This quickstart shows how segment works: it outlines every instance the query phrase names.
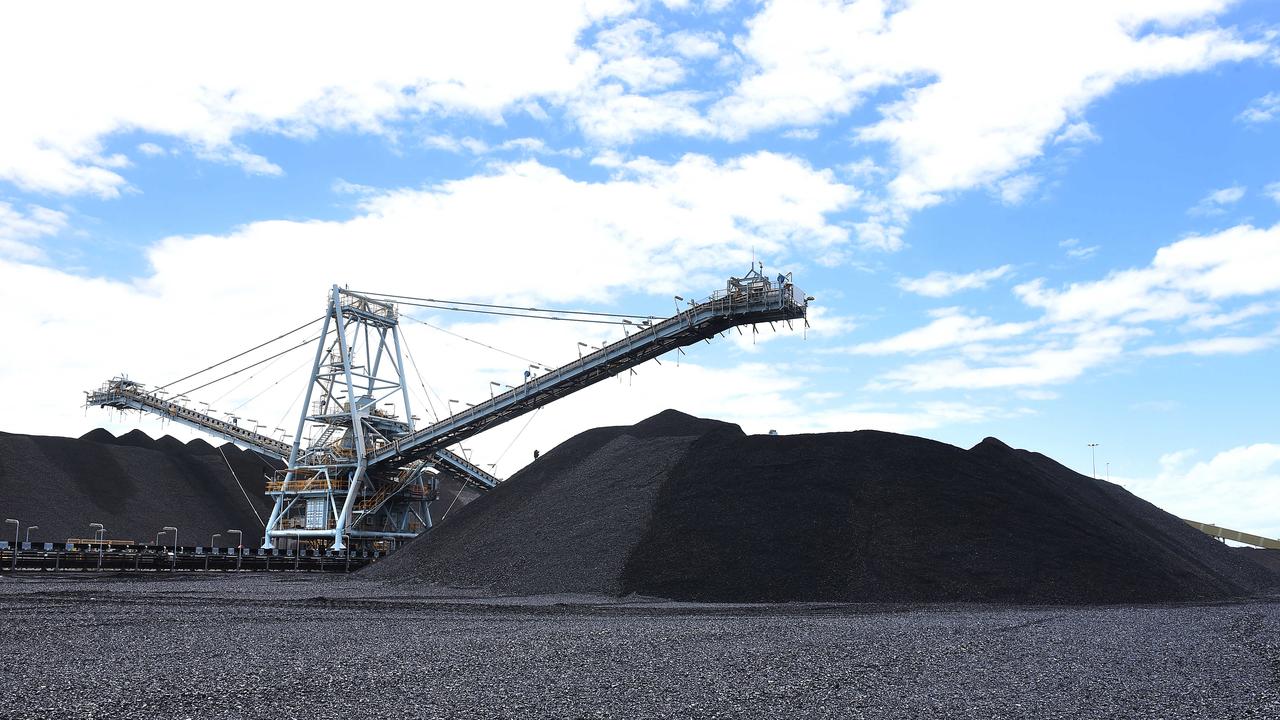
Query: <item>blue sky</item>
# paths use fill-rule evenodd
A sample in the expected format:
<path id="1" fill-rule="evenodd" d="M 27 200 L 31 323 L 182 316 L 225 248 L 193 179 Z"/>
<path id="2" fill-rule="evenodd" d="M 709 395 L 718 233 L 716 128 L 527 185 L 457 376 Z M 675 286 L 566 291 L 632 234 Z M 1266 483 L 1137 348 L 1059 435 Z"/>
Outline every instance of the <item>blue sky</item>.
<path id="1" fill-rule="evenodd" d="M 79 408 L 80 392 L 123 370 L 149 384 L 170 380 L 320 314 L 330 283 L 410 295 L 668 313 L 672 295 L 707 295 L 756 257 L 817 297 L 810 332 L 727 339 L 691 349 L 679 368 L 647 364 L 635 378 L 605 384 L 475 441 L 474 451 L 506 475 L 568 435 L 594 425 L 633 422 L 667 406 L 734 421 L 755 433 L 887 429 L 969 446 L 990 434 L 1090 472 L 1089 442 L 1097 442 L 1099 471 L 1182 516 L 1280 536 L 1280 459 L 1274 371 L 1280 337 L 1280 12 L 1270 2 L 1210 0 L 1107 2 L 627 2 L 623 0 L 434 8 L 388 5 L 355 17 L 328 4 L 280 4 L 246 27 L 232 3 L 211 14 L 161 3 L 118 11 L 85 4 L 76 13 L 33 6 L 0 10 L 0 55 L 7 108 L 0 127 L 0 291 L 19 314 L 0 374 L 11 401 L 0 414 L 1 430 L 76 435 L 96 426 L 190 435 L 152 421 Z M 417 325 L 405 331 L 428 377 L 420 394 L 472 400 L 521 375 L 520 363 Z M 571 358 L 578 341 L 609 338 L 597 330 L 435 315 L 432 323 L 550 363 Z M 209 402 L 287 419 L 303 382 L 285 362 Z"/>

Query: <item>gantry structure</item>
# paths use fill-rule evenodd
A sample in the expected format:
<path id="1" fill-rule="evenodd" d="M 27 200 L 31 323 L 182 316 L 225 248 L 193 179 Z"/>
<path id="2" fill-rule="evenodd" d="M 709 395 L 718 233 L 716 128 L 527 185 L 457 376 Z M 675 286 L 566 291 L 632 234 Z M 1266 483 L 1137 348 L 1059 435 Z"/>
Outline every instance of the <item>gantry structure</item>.
<path id="1" fill-rule="evenodd" d="M 789 274 L 770 279 L 754 266 L 747 275 L 728 279 L 725 288 L 669 317 L 628 324 L 624 337 L 538 376 L 526 375 L 524 383 L 417 428 L 406 381 L 397 304 L 374 295 L 332 286 L 292 444 L 193 409 L 180 400 L 120 376 L 87 394 L 88 405 L 145 412 L 182 423 L 283 461 L 286 466 L 268 481 L 266 492 L 274 500 L 262 547 L 271 548 L 284 537 L 323 539 L 330 548 L 341 551 L 353 543 L 399 542 L 432 527 L 430 504 L 437 496 L 440 475 L 449 476 L 484 493 L 502 481 L 448 448 L 485 431 L 671 351 L 708 339 L 735 327 L 806 319 L 809 297 L 795 287 Z"/>

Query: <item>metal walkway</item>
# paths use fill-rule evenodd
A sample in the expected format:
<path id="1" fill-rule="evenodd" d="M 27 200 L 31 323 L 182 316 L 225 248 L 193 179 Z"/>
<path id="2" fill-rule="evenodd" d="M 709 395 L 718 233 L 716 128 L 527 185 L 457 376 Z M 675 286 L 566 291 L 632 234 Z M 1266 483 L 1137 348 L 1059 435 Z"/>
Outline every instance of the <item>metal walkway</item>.
<path id="1" fill-rule="evenodd" d="M 195 410 L 146 390 L 138 383 L 125 379 L 114 379 L 95 391 L 86 393 L 86 404 L 123 410 L 130 409 L 150 413 L 169 420 L 180 423 L 252 449 L 264 455 L 284 461 L 290 457 L 291 445 Z M 501 480 L 453 452 L 441 448 L 430 454 L 430 460 L 458 480 L 483 492 L 496 487 Z"/>

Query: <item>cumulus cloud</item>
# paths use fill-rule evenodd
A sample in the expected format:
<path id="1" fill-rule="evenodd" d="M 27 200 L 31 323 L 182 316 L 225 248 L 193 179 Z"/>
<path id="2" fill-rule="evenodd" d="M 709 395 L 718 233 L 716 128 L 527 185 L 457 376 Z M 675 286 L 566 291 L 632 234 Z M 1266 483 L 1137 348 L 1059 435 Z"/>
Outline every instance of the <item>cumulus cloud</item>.
<path id="1" fill-rule="evenodd" d="M 60 270 L 0 259 L 0 301 L 29 308 L 15 318 L 10 337 L 43 351 L 40 357 L 0 364 L 0 381 L 23 412 L 23 432 L 66 432 L 99 424 L 107 415 L 78 412 L 79 392 L 124 369 L 142 382 L 158 384 L 247 347 L 321 312 L 329 283 L 413 295 L 601 307 L 623 297 L 658 298 L 650 312 L 668 313 L 673 292 L 690 297 L 722 288 L 726 276 L 746 269 L 754 252 L 774 259 L 779 268 L 851 239 L 829 216 L 857 199 L 857 190 L 793 157 L 758 152 L 720 162 L 695 154 L 667 164 L 646 158 L 621 159 L 606 180 L 579 181 L 534 160 L 491 166 L 484 174 L 422 188 L 382 191 L 339 185 L 358 199 L 358 215 L 346 221 L 260 221 L 224 234 L 169 237 L 147 250 L 148 266 L 132 281 L 82 277 Z M 613 393 L 633 387 L 647 399 L 630 407 L 656 411 L 668 406 L 746 418 L 767 398 L 805 389 L 803 373 L 781 368 L 697 371 L 697 359 L 679 368 L 690 384 L 667 381 L 651 366 L 590 396 L 590 411 L 554 428 L 559 434 L 598 423 L 639 420 Z M 409 323 L 406 332 L 426 379 L 443 397 L 476 400 L 492 381 L 518 382 L 526 363 L 506 356 L 475 357 L 424 326 Z M 578 341 L 599 342 L 607 337 L 595 328 L 469 324 L 408 309 L 410 314 L 547 363 L 569 361 Z M 278 426 L 301 387 L 288 382 L 307 357 L 266 366 L 242 391 L 199 397 L 225 412 L 247 403 L 258 420 Z M 815 330 L 848 328 L 848 320 L 818 315 Z M 927 415 L 915 406 L 902 410 L 918 428 Z M 254 398 L 264 384 L 284 379 L 278 387 Z M 112 349 L 106 354 L 80 352 L 86 346 Z M 768 417 L 781 428 L 786 411 Z M 36 295 L 45 300 L 34 305 L 22 300 Z"/>
<path id="2" fill-rule="evenodd" d="M 1245 123 L 1256 124 L 1269 122 L 1280 115 L 1280 93 L 1271 92 L 1252 101 L 1249 106 L 1238 115 L 1237 119 Z"/>
<path id="3" fill-rule="evenodd" d="M 1014 296 L 1041 316 L 1028 323 L 1001 323 L 954 308 L 935 311 L 932 322 L 902 334 L 855 348 L 866 355 L 893 352 L 935 353 L 941 356 L 885 372 L 871 386 L 919 391 L 1039 386 L 1069 382 L 1086 372 L 1129 356 L 1214 355 L 1259 352 L 1276 346 L 1280 333 L 1272 327 L 1256 333 L 1179 338 L 1175 343 L 1162 338 L 1173 330 L 1183 333 L 1209 332 L 1271 314 L 1280 303 L 1262 298 L 1280 292 L 1280 278 L 1272 269 L 1280 266 L 1280 225 L 1263 229 L 1242 225 L 1209 235 L 1188 237 L 1159 249 L 1149 266 L 1109 273 L 1104 279 L 1053 288 L 1040 278 L 1013 287 Z"/>
<path id="4" fill-rule="evenodd" d="M 1265 349 L 1275 345 L 1278 339 L 1273 336 L 1255 336 L 1251 337 L 1235 336 L 1204 338 L 1175 344 L 1146 347 L 1142 350 L 1143 354 L 1155 356 L 1165 356 L 1183 354 L 1200 355 L 1245 354 Z"/>
<path id="5" fill-rule="evenodd" d="M 1259 443 L 1235 447 L 1218 453 L 1207 460 L 1191 463 L 1195 450 L 1184 450 L 1166 454 L 1160 458 L 1161 470 L 1155 477 L 1121 479 L 1127 489 L 1180 517 L 1271 537 L 1280 537 L 1280 523 L 1276 519 L 1274 509 L 1280 501 L 1280 443 Z"/>
<path id="6" fill-rule="evenodd" d="M 996 183 L 995 194 L 1003 204 L 1012 206 L 1022 204 L 1039 186 L 1040 180 L 1037 176 L 1025 173 L 1015 175 L 1005 178 Z"/>
<path id="7" fill-rule="evenodd" d="M 1280 267 L 1280 225 L 1264 228 L 1241 225 L 1210 235 L 1190 237 L 1159 249 L 1149 267 L 1110 273 L 1104 280 L 1071 284 L 1060 290 L 1048 288 L 1042 279 L 1015 286 L 1015 293 L 1027 305 L 1044 310 L 1048 319 L 1053 322 L 1110 321 L 1138 322 L 1180 319 L 1213 312 L 1213 301 L 1262 295 L 1280 290 L 1280 277 L 1271 268 Z"/>
<path id="8" fill-rule="evenodd" d="M 1275 202 L 1280 203 L 1280 182 L 1274 182 L 1267 184 L 1264 188 L 1264 193 Z"/>
<path id="9" fill-rule="evenodd" d="M 897 285 L 900 289 L 928 297 L 944 297 L 965 290 L 986 288 L 992 281 L 1009 276 L 1013 270 L 1013 265 L 1003 265 L 995 268 L 967 273 L 949 273 L 941 271 L 934 271 L 921 278 L 903 278 L 898 280 Z"/>
<path id="10" fill-rule="evenodd" d="M 1243 186 L 1231 186 L 1224 188 L 1213 190 L 1206 195 L 1194 206 L 1188 212 L 1195 215 L 1219 215 L 1226 212 L 1226 208 L 1239 202 L 1245 195 L 1247 189 Z"/>
<path id="11" fill-rule="evenodd" d="M 1140 330 L 1117 327 L 1106 327 L 1067 337 L 1050 337 L 1034 349 L 1000 353 L 980 363 L 957 357 L 949 357 L 921 363 L 910 364 L 886 373 L 873 383 L 873 387 L 895 387 L 913 391 L 932 391 L 950 389 L 987 389 L 1058 384 L 1074 380 L 1088 371 L 1122 355 L 1127 341 L 1144 333 Z"/>
<path id="12" fill-rule="evenodd" d="M 852 112 L 868 97 L 887 88 L 905 88 L 902 98 L 879 109 L 884 119 L 859 131 L 862 139 L 889 143 L 900 170 L 890 184 L 894 202 L 916 209 L 939 201 L 944 193 L 994 182 L 1038 156 L 1051 138 L 1087 139 L 1090 134 L 1078 118 L 1085 107 L 1120 84 L 1207 68 L 1218 63 L 1259 56 L 1267 51 L 1266 44 L 1243 42 L 1232 33 L 1193 22 L 1210 18 L 1226 9 L 1226 0 L 1193 0 L 1177 3 L 1119 2 L 1049 5 L 1003 0 L 963 4 L 937 0 L 900 4 L 867 1 L 848 3 L 801 0 L 770 3 L 748 23 L 749 31 L 738 46 L 754 68 L 729 96 L 715 103 L 710 114 L 727 136 L 740 136 L 759 128 L 794 124 L 811 125 Z"/>
<path id="13" fill-rule="evenodd" d="M 1068 238 L 1059 242 L 1059 247 L 1064 248 L 1067 256 L 1074 259 L 1081 260 L 1088 259 L 1094 256 L 1100 248 L 1099 246 L 1083 246 L 1078 238 Z"/>
<path id="14" fill-rule="evenodd" d="M 913 354 L 943 348 L 992 340 L 1005 340 L 1025 333 L 1034 326 L 1030 323 L 997 323 L 986 317 L 976 317 L 963 314 L 960 308 L 946 308 L 933 311 L 934 320 L 926 325 L 887 339 L 856 345 L 845 351 L 855 354 L 877 355 L 903 353 Z"/>
<path id="15" fill-rule="evenodd" d="M 65 213 L 36 205 L 29 205 L 24 212 L 7 202 L 0 201 L 0 258 L 6 257 L 21 261 L 40 261 L 46 259 L 46 252 L 31 242 L 41 238 L 58 234 L 67 226 L 68 219 Z"/>
<path id="16" fill-rule="evenodd" d="M 0 19 L 0 65 L 26 69 L 0 75 L 0 94 L 9 106 L 24 109 L 0 116 L 0 178 L 37 192 L 116 196 L 127 180 L 100 157 L 112 133 L 133 131 L 177 138 L 211 160 L 243 164 L 248 172 L 274 174 L 280 169 L 236 139 L 251 131 L 305 137 L 324 130 L 391 131 L 389 125 L 406 116 L 465 114 L 499 121 L 503 112 L 537 98 L 562 99 L 587 82 L 601 68 L 602 56 L 578 45 L 579 35 L 594 23 L 630 10 L 626 3 L 591 0 L 503 5 L 500 23 L 486 2 L 430 6 L 414 3 L 385 3 L 353 13 L 333 3 L 223 4 L 215 14 L 184 4 L 153 2 L 112 9 L 90 1 L 71 8 L 35 4 L 6 6 Z M 93 62 L 65 62 L 73 54 Z M 57 26 L 57 34 L 36 31 Z"/>

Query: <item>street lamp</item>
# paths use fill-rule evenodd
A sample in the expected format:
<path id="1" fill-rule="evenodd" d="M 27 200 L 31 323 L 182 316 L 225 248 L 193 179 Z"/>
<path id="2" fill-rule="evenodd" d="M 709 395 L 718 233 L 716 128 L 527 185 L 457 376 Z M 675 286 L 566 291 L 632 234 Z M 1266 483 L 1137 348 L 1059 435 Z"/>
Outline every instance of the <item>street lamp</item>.
<path id="1" fill-rule="evenodd" d="M 453 407 L 454 404 L 460 404 L 460 401 L 453 399 L 449 399 L 447 402 L 449 406 L 449 410 L 451 418 L 455 413 Z"/>
<path id="2" fill-rule="evenodd" d="M 99 541 L 99 550 L 97 564 L 97 570 L 100 571 L 101 569 L 103 553 L 103 545 L 102 540 L 104 539 L 105 529 L 101 523 L 90 523 L 89 527 L 95 529 L 95 534 Z"/>
<path id="3" fill-rule="evenodd" d="M 35 525 L 29 525 L 26 531 L 25 538 L 25 543 L 30 543 L 30 535 L 31 531 L 39 529 L 39 526 Z"/>
<path id="4" fill-rule="evenodd" d="M 580 360 L 582 359 L 582 347 L 588 347 L 587 343 L 582 342 L 578 342 L 578 352 Z"/>
<path id="5" fill-rule="evenodd" d="M 174 535 L 174 551 L 171 563 L 171 572 L 176 570 L 176 558 L 177 556 L 179 543 L 178 538 L 178 528 L 171 526 L 164 526 L 161 531 L 171 531 Z"/>
<path id="6" fill-rule="evenodd" d="M 12 552 L 11 571 L 16 572 L 18 545 L 18 541 L 20 526 L 19 520 L 15 519 L 6 519 L 5 524 L 13 524 L 15 528 L 14 544 Z"/>
<path id="7" fill-rule="evenodd" d="M 210 551 L 216 551 L 216 540 L 222 535 L 216 533 L 211 536 Z M 205 570 L 207 571 L 209 568 L 209 554 L 206 554 Z"/>
<path id="8" fill-rule="evenodd" d="M 1088 445 L 1091 450 L 1091 454 L 1093 474 L 1093 478 L 1097 480 L 1096 467 L 1096 448 L 1100 443 L 1089 443 Z"/>
<path id="9" fill-rule="evenodd" d="M 242 539 L 243 533 L 239 530 L 227 530 L 227 534 L 233 534 L 237 535 L 236 553 L 237 555 L 236 569 L 238 572 L 241 568 L 242 550 Z"/>

